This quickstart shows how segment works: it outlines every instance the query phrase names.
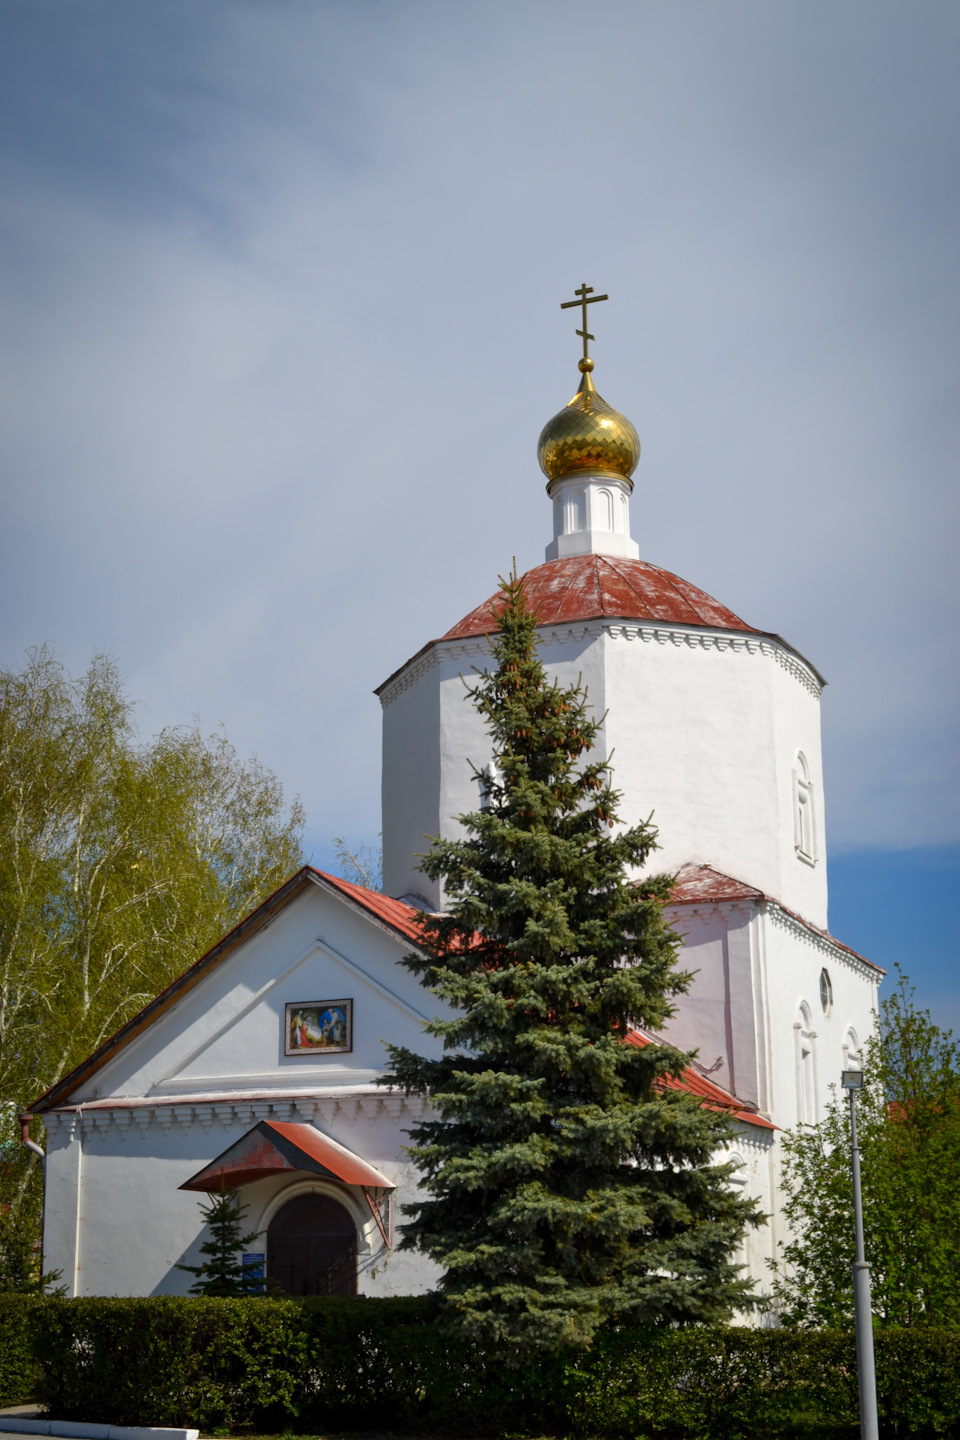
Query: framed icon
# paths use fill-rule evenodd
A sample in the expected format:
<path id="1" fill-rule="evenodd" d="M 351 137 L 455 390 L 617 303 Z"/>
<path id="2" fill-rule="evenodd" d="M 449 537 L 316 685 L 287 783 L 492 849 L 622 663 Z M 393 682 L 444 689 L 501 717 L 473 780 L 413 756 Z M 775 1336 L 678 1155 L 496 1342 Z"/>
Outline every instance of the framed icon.
<path id="1" fill-rule="evenodd" d="M 292 1002 L 285 1005 L 284 1053 L 288 1056 L 301 1056 L 352 1052 L 352 999 L 335 1000 Z"/>

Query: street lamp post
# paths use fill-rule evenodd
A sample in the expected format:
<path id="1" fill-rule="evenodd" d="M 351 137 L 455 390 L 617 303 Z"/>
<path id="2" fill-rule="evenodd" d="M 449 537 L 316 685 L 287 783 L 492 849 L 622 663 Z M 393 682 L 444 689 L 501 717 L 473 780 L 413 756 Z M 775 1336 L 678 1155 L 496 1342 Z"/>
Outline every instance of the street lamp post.
<path id="1" fill-rule="evenodd" d="M 856 1257 L 853 1267 L 853 1279 L 860 1413 L 861 1440 L 879 1440 L 872 1317 L 870 1271 L 865 1255 L 859 1151 L 856 1122 L 856 1092 L 863 1087 L 863 1072 L 858 1070 L 843 1070 L 841 1084 L 848 1092 L 851 1133 L 851 1162 L 854 1202 Z"/>

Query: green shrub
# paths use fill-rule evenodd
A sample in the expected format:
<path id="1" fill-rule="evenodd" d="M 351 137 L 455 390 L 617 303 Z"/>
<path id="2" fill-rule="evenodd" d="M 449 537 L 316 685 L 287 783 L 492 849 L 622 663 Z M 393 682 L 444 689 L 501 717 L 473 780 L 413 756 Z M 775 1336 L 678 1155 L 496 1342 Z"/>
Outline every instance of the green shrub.
<path id="1" fill-rule="evenodd" d="M 0 1301 L 0 1348 L 18 1351 L 8 1395 L 30 1374 L 30 1350 L 40 1373 L 35 1395 L 56 1418 L 127 1424 L 199 1426 L 204 1431 L 246 1425 L 263 1432 L 390 1428 L 462 1435 L 560 1435 L 577 1440 L 854 1440 L 859 1430 L 855 1351 L 851 1332 L 698 1327 L 650 1330 L 623 1327 L 600 1332 L 591 1349 L 511 1366 L 445 1333 L 437 1324 L 436 1298 L 303 1300 L 182 1298 L 64 1300 L 10 1296 Z M 878 1386 L 883 1440 L 931 1440 L 960 1434 L 960 1330 L 877 1332 Z"/>
<path id="2" fill-rule="evenodd" d="M 41 1373 L 35 1396 L 50 1414 L 64 1420 L 90 1420 L 117 1425 L 198 1426 L 203 1429 L 255 1420 L 268 1429 L 280 1430 L 299 1414 L 295 1396 L 298 1380 L 308 1372 L 305 1331 L 301 1307 L 292 1301 L 158 1297 L 147 1299 L 88 1298 L 45 1301 L 34 1319 L 34 1346 Z"/>
<path id="3" fill-rule="evenodd" d="M 0 1407 L 14 1405 L 30 1400 L 37 1383 L 37 1368 L 33 1356 L 31 1317 L 37 1301 L 34 1297 L 16 1293 L 0 1293 Z"/>

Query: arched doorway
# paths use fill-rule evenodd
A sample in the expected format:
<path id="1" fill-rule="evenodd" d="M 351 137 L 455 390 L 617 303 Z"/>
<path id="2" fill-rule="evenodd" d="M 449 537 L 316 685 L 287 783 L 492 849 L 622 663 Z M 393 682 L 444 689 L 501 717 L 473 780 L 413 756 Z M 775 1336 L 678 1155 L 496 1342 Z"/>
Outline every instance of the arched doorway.
<path id="1" fill-rule="evenodd" d="M 302 1194 L 283 1205 L 270 1222 L 267 1234 L 267 1277 L 291 1295 L 355 1295 L 357 1286 L 356 1267 L 357 1243 L 355 1224 L 343 1206 L 325 1194 Z"/>

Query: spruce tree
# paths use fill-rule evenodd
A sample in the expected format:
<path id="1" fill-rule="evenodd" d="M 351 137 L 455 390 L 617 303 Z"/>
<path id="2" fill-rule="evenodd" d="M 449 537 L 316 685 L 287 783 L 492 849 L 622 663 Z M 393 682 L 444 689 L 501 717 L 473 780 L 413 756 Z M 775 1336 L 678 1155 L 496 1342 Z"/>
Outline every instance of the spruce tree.
<path id="1" fill-rule="evenodd" d="M 404 962 L 454 1013 L 425 1027 L 444 1042 L 440 1060 L 390 1046 L 392 1072 L 383 1082 L 429 1098 L 433 1116 L 411 1129 L 411 1156 L 421 1171 L 425 1198 L 408 1208 L 400 1246 L 419 1249 L 442 1267 L 445 1320 L 463 1335 L 511 1354 L 589 1343 L 599 1324 L 630 1315 L 644 1323 L 718 1322 L 752 1301 L 731 1255 L 748 1225 L 761 1223 L 753 1202 L 734 1197 L 716 1155 L 730 1136 L 730 1121 L 666 1081 L 680 1075 L 692 1057 L 664 1043 L 637 1043 L 636 1029 L 658 1032 L 690 978 L 677 971 L 678 938 L 663 919 L 671 877 L 631 878 L 657 846 L 650 823 L 620 830 L 609 765 L 590 756 L 600 730 L 583 687 L 549 683 L 537 654 L 535 617 L 526 606 L 522 578 L 501 583 L 499 630 L 491 645 L 496 668 L 483 672 L 469 694 L 486 721 L 495 750 L 480 811 L 459 817 L 467 838 L 435 841 L 421 868 L 445 886 L 447 913 L 424 918 L 422 950 Z"/>
<path id="2" fill-rule="evenodd" d="M 200 1253 L 208 1257 L 198 1266 L 178 1264 L 176 1268 L 189 1272 L 197 1277 L 189 1292 L 194 1295 L 223 1296 L 257 1295 L 263 1292 L 264 1284 L 259 1264 L 244 1264 L 240 1252 L 258 1238 L 256 1232 L 241 1234 L 242 1221 L 247 1207 L 241 1205 L 236 1192 L 223 1187 L 207 1206 L 201 1205 L 201 1212 L 212 1235 L 200 1245 Z"/>

